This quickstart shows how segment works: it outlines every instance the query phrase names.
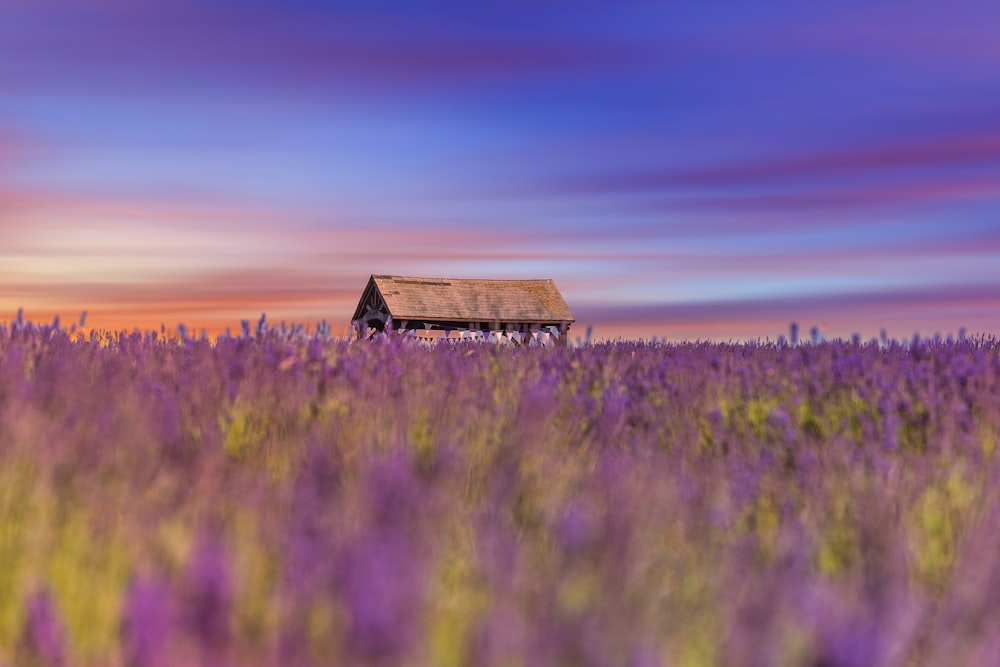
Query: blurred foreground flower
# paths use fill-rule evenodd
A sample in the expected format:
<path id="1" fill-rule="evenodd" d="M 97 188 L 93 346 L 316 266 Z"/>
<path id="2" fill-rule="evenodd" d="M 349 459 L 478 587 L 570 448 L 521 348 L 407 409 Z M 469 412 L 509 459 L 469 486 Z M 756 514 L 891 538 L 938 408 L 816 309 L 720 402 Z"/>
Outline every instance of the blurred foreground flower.
<path id="1" fill-rule="evenodd" d="M 29 596 L 25 604 L 26 614 L 18 662 L 26 667 L 62 667 L 67 664 L 65 631 L 54 600 L 47 590 L 42 589 Z"/>

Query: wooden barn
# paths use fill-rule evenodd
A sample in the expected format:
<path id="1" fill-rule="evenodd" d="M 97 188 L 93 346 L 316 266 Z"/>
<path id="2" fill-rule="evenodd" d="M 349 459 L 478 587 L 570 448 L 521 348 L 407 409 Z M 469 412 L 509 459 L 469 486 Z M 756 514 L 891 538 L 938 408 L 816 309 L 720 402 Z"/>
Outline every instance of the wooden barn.
<path id="1" fill-rule="evenodd" d="M 454 337 L 501 341 L 566 344 L 569 328 L 575 320 L 567 304 L 551 279 L 513 280 L 426 278 L 384 275 L 371 275 L 352 318 L 352 325 L 357 339 L 367 339 L 390 328 L 425 340 Z"/>

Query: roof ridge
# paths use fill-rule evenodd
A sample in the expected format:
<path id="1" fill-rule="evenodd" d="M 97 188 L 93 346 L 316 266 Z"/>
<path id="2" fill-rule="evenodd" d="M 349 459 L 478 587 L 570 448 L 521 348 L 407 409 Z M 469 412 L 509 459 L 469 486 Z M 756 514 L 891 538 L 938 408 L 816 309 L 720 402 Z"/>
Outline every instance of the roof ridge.
<path id="1" fill-rule="evenodd" d="M 426 282 L 500 282 L 507 283 L 530 282 L 554 282 L 552 278 L 466 278 L 444 277 L 407 276 L 395 274 L 373 274 L 372 277 L 378 279 L 390 279 L 398 281 L 421 281 L 422 284 Z"/>
<path id="2" fill-rule="evenodd" d="M 393 318 L 412 320 L 438 320 L 480 322 L 484 321 L 569 323 L 576 321 L 552 278 L 509 279 L 487 278 L 435 278 L 372 273 L 371 279 L 375 284 Z"/>

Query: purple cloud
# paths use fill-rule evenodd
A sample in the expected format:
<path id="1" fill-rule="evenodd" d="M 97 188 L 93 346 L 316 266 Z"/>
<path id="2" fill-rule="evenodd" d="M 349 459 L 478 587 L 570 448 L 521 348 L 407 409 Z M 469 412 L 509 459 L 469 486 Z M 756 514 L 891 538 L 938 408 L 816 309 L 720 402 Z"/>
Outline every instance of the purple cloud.
<path id="1" fill-rule="evenodd" d="M 960 166 L 983 164 L 1000 167 L 1000 128 L 993 127 L 972 132 L 923 137 L 904 142 L 887 142 L 880 145 L 860 145 L 847 149 L 831 150 L 763 157 L 753 160 L 693 168 L 677 167 L 617 172 L 595 177 L 583 177 L 567 183 L 569 189 L 584 192 L 604 191 L 619 192 L 674 190 L 681 188 L 720 188 L 780 184 L 788 187 L 811 181 L 857 175 L 871 176 L 891 172 L 927 169 L 945 169 Z"/>
<path id="2" fill-rule="evenodd" d="M 916 331 L 928 336 L 937 331 L 954 332 L 963 327 L 972 332 L 990 332 L 993 315 L 1000 306 L 1000 284 L 962 284 L 949 286 L 929 285 L 865 291 L 860 290 L 831 293 L 700 301 L 687 303 L 622 305 L 618 306 L 579 304 L 573 307 L 579 323 L 592 323 L 601 335 L 614 330 L 678 338 L 692 337 L 711 338 L 743 338 L 756 336 L 773 338 L 786 334 L 790 322 L 815 323 L 825 335 L 846 338 L 857 332 L 871 338 L 882 328 L 887 328 L 893 337 L 907 338 Z"/>

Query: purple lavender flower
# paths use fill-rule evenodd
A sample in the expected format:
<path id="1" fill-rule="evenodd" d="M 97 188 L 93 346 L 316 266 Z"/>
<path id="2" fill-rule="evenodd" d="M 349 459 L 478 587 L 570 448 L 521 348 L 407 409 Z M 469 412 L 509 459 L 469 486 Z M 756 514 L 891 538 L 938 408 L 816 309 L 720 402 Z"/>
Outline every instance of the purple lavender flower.
<path id="1" fill-rule="evenodd" d="M 164 654 L 173 629 L 173 619 L 175 603 L 170 590 L 165 583 L 151 577 L 133 576 L 127 589 L 121 628 L 123 659 L 126 667 L 155 667 L 166 666 Z"/>
<path id="2" fill-rule="evenodd" d="M 821 629 L 822 637 L 820 654 L 816 663 L 825 667 L 872 667 L 882 664 L 883 642 L 878 626 L 870 619 L 857 618 L 845 621 L 827 620 Z"/>
<path id="3" fill-rule="evenodd" d="M 502 601 L 497 604 L 479 620 L 471 646 L 472 664 L 484 667 L 514 663 L 526 653 L 530 633 L 522 611 L 508 601 Z"/>
<path id="4" fill-rule="evenodd" d="M 601 539 L 604 529 L 602 517 L 597 507 L 587 499 L 580 499 L 571 504 L 563 513 L 557 525 L 557 533 L 561 546 L 568 552 L 573 553 L 585 550 L 594 545 Z"/>
<path id="5" fill-rule="evenodd" d="M 422 580 L 410 546 L 398 535 L 382 533 L 369 537 L 349 551 L 342 564 L 340 586 L 350 617 L 348 641 L 353 652 L 360 657 L 369 658 L 402 656 L 421 631 L 420 616 L 422 597 Z"/>
<path id="6" fill-rule="evenodd" d="M 234 593 L 231 573 L 226 552 L 218 538 L 205 531 L 197 540 L 188 565 L 183 617 L 187 631 L 195 638 L 204 655 L 220 657 L 229 651 L 232 637 L 230 625 Z"/>
<path id="7" fill-rule="evenodd" d="M 26 602 L 26 616 L 21 639 L 21 647 L 27 662 L 46 667 L 61 667 L 66 664 L 66 644 L 65 631 L 54 600 L 47 590 L 43 589 L 29 596 Z"/>
<path id="8" fill-rule="evenodd" d="M 637 642 L 631 647 L 625 667 L 662 667 L 663 663 L 653 647 L 647 643 Z"/>
<path id="9" fill-rule="evenodd" d="M 579 348 L 439 346 L 345 344 L 286 324 L 207 344 L 133 332 L 91 333 L 91 342 L 78 343 L 47 325 L 0 325 L 0 508 L 18 540 L 46 563 L 63 544 L 63 527 L 85 522 L 96 577 L 111 576 L 121 553 L 131 569 L 151 563 L 162 576 L 140 569 L 123 596 L 119 647 L 80 645 L 86 664 L 132 667 L 216 666 L 425 665 L 439 657 L 486 667 L 508 663 L 655 666 L 692 660 L 740 667 L 898 665 L 915 656 L 927 664 L 994 664 L 999 508 L 1000 342 L 990 338 L 904 342 L 823 341 L 810 345 L 619 342 Z M 52 595 L 43 591 L 25 599 L 25 624 L 13 647 L 0 647 L 8 667 L 76 665 Z M 223 432 L 238 420 L 254 446 L 227 457 Z M 187 530 L 214 520 L 183 556 Z M 55 522 L 30 520 L 39 496 Z"/>

